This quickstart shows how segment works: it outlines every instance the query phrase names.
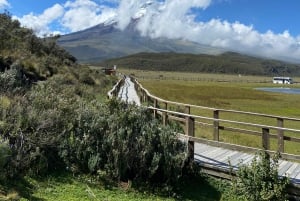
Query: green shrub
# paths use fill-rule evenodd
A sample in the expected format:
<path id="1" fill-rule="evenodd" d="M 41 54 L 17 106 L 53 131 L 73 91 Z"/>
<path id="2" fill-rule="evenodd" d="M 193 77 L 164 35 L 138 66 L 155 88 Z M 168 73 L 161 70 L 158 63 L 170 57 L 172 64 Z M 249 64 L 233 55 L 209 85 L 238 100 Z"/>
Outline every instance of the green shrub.
<path id="1" fill-rule="evenodd" d="M 8 142 L 3 140 L 0 137 L 0 181 L 6 177 L 5 172 L 6 166 L 9 160 L 9 158 L 11 155 L 11 153 Z"/>
<path id="2" fill-rule="evenodd" d="M 111 114 L 108 120 L 110 133 L 107 140 L 109 150 L 108 155 L 109 160 L 105 168 L 110 171 L 111 175 L 123 180 L 138 178 L 147 181 L 172 183 L 177 181 L 181 175 L 186 159 L 186 145 L 180 142 L 172 130 L 168 127 L 163 127 L 156 121 L 152 119 L 150 112 L 145 109 L 140 109 L 133 106 L 128 106 L 122 103 L 118 106 L 114 106 L 116 103 L 111 103 Z"/>
<path id="3" fill-rule="evenodd" d="M 117 180 L 125 181 L 135 179 L 145 181 L 175 184 L 181 176 L 186 160 L 186 145 L 179 141 L 170 128 L 160 126 L 157 121 L 153 120 L 150 113 L 144 109 L 138 108 L 134 106 L 112 100 L 107 104 L 103 105 L 95 103 L 82 105 L 77 112 L 78 116 L 71 131 L 67 133 L 60 149 L 60 154 L 70 169 L 76 171 L 81 171 L 95 173 L 98 171 L 105 171 L 107 175 Z"/>
<path id="4" fill-rule="evenodd" d="M 234 200 L 257 201 L 279 201 L 286 200 L 286 190 L 289 180 L 287 177 L 278 177 L 278 166 L 279 154 L 274 155 L 274 157 L 270 159 L 270 157 L 266 151 L 263 151 L 256 155 L 249 166 L 245 165 L 240 165 L 239 169 L 237 173 L 237 178 L 234 180 L 232 190 L 227 194 L 227 198 L 224 198 L 224 200 Z"/>
<path id="5" fill-rule="evenodd" d="M 8 70 L 2 73 L 0 73 L 0 87 L 1 85 L 0 93 L 13 92 L 17 90 L 22 86 L 22 77 L 21 72 L 16 69 L 10 69 L 12 70 Z"/>

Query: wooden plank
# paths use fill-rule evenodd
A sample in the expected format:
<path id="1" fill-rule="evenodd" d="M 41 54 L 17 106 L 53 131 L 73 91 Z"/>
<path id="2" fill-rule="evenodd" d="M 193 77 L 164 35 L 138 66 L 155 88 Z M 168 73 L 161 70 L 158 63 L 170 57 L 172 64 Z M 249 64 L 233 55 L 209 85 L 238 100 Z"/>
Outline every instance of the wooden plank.
<path id="1" fill-rule="evenodd" d="M 230 153 L 226 155 L 226 159 L 225 157 L 218 160 L 220 160 L 220 161 L 229 163 L 230 160 L 232 156 L 233 156 L 240 153 L 236 151 L 230 151 Z"/>
<path id="2" fill-rule="evenodd" d="M 230 162 L 232 166 L 238 166 L 241 161 L 245 156 L 250 155 L 246 153 L 244 153 L 238 152 L 238 153 L 234 155 L 230 158 Z"/>
<path id="3" fill-rule="evenodd" d="M 195 143 L 195 153 L 199 153 L 199 154 L 203 152 L 208 150 L 210 147 L 208 145 L 204 144 Z"/>
<path id="4" fill-rule="evenodd" d="M 261 136 L 261 132 L 257 131 L 250 130 L 237 128 L 232 127 L 228 127 L 220 126 L 219 129 L 221 130 L 235 132 L 242 134 L 247 134 L 257 136 Z"/>
<path id="5" fill-rule="evenodd" d="M 296 178 L 296 177 L 300 172 L 300 168 L 295 169 L 292 173 L 291 172 L 290 178 Z"/>
<path id="6" fill-rule="evenodd" d="M 217 147 L 213 150 L 209 150 L 205 152 L 206 153 L 202 155 L 209 158 L 212 158 L 216 156 L 216 154 L 218 154 L 223 150 L 225 149 L 218 147 Z"/>
<path id="7" fill-rule="evenodd" d="M 260 149 L 252 147 L 248 147 L 240 145 L 233 144 L 222 142 L 218 142 L 206 139 L 197 138 L 197 137 L 190 138 L 198 143 L 205 144 L 209 144 L 207 145 L 218 147 L 222 147 L 228 149 L 240 151 L 250 153 L 255 153 L 259 151 L 262 151 L 262 149 Z M 282 158 L 287 160 L 291 160 L 300 161 L 300 155 L 289 154 L 285 153 L 281 153 Z M 275 154 L 275 151 L 266 151 L 271 154 Z"/>
<path id="8" fill-rule="evenodd" d="M 168 118 L 172 120 L 173 120 L 184 123 L 186 120 L 184 118 L 176 117 L 178 116 L 168 115 Z"/>
<path id="9" fill-rule="evenodd" d="M 207 149 L 200 153 L 197 154 L 201 154 L 204 155 L 211 152 L 216 152 L 222 149 L 223 148 L 217 147 L 207 146 Z"/>
<path id="10" fill-rule="evenodd" d="M 300 142 L 300 138 L 293 137 L 285 136 L 284 135 L 284 140 L 294 142 L 298 142 L 299 143 Z"/>
<path id="11" fill-rule="evenodd" d="M 217 155 L 213 158 L 216 160 L 220 162 L 220 163 L 224 163 L 221 161 L 223 159 L 224 161 L 224 157 L 225 159 L 228 155 L 229 153 L 230 155 L 231 150 L 224 150 L 226 149 L 222 150 L 222 152 L 219 152 L 221 153 Z"/>
<path id="12" fill-rule="evenodd" d="M 204 163 L 214 164 L 214 166 L 217 162 L 210 156 L 198 155 L 195 154 L 194 158 L 199 160 L 197 161 L 200 161 Z M 212 155 L 211 153 L 210 155 Z"/>
<path id="13" fill-rule="evenodd" d="M 254 157 L 255 156 L 250 154 L 244 153 L 240 153 L 240 155 L 233 160 L 230 161 L 232 166 L 236 168 L 233 169 L 237 169 L 239 165 L 249 165 L 252 160 Z"/>
<path id="14" fill-rule="evenodd" d="M 211 164 L 217 164 L 217 162 L 218 161 L 214 160 L 214 156 L 216 156 L 216 154 L 220 153 L 221 148 L 218 149 L 213 150 L 209 150 L 205 152 L 205 153 L 201 155 L 201 154 L 199 155 L 195 154 L 195 158 L 198 158 L 200 161 Z"/>
<path id="15" fill-rule="evenodd" d="M 299 180 L 298 182 L 300 182 L 300 174 L 300 173 L 294 178 L 297 180 Z"/>
<path id="16" fill-rule="evenodd" d="M 230 149 L 230 151 L 218 156 L 218 157 L 215 159 L 219 161 L 219 165 L 218 166 L 223 168 L 227 170 L 230 170 L 232 168 L 233 170 L 237 170 L 237 167 L 233 166 L 231 166 L 233 165 L 229 163 L 230 157 L 235 154 L 236 154 L 236 151 L 231 151 Z"/>
<path id="17" fill-rule="evenodd" d="M 281 176 L 285 175 L 285 174 L 287 171 L 293 164 L 292 162 L 287 162 L 284 166 L 278 169 L 278 174 Z"/>
<path id="18" fill-rule="evenodd" d="M 250 164 L 255 156 L 253 155 L 249 155 L 249 156 L 244 159 L 246 160 L 242 160 L 242 163 L 240 164 L 245 165 L 250 165 Z"/>
<path id="19" fill-rule="evenodd" d="M 300 168 L 300 164 L 296 163 L 292 163 L 294 164 L 286 171 L 286 174 L 289 178 L 291 174 L 298 168 Z"/>

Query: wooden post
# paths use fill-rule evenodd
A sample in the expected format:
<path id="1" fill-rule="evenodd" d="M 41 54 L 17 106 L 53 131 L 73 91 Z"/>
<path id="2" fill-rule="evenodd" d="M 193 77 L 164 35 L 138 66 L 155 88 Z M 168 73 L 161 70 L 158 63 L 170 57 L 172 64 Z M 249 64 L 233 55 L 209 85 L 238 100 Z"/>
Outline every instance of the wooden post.
<path id="1" fill-rule="evenodd" d="M 143 90 L 141 88 L 139 93 L 140 97 L 140 102 L 143 103 Z"/>
<path id="2" fill-rule="evenodd" d="M 143 91 L 143 101 L 145 104 L 146 100 L 146 93 L 147 92 Z"/>
<path id="3" fill-rule="evenodd" d="M 163 121 L 163 125 L 167 125 L 167 123 L 168 117 L 166 112 L 164 112 L 162 113 Z M 167 103 L 165 102 L 163 103 L 164 105 L 163 109 L 167 110 Z"/>
<path id="4" fill-rule="evenodd" d="M 166 102 L 161 103 L 163 104 L 163 107 L 162 108 L 166 110 L 167 110 L 167 106 L 168 106 Z"/>
<path id="5" fill-rule="evenodd" d="M 148 105 L 149 105 L 149 101 L 148 98 L 149 98 L 147 94 L 145 92 L 145 101 L 147 104 Z"/>
<path id="6" fill-rule="evenodd" d="M 194 134 L 195 126 L 195 122 L 194 118 L 190 117 L 186 117 L 185 134 L 190 137 L 194 137 L 195 136 Z M 194 141 L 193 141 L 189 139 L 188 142 L 188 152 L 190 160 L 193 161 L 194 159 Z"/>
<path id="7" fill-rule="evenodd" d="M 158 107 L 158 103 L 157 99 L 154 99 L 154 108 L 159 108 Z M 157 110 L 155 109 L 154 112 L 153 116 L 154 114 L 154 118 L 158 117 L 157 116 Z"/>
<path id="8" fill-rule="evenodd" d="M 190 106 L 185 106 L 185 112 L 186 114 L 190 114 Z"/>
<path id="9" fill-rule="evenodd" d="M 213 116 L 214 118 L 215 119 L 213 123 L 214 127 L 214 139 L 215 141 L 219 141 L 219 120 L 218 122 L 219 116 L 219 112 L 218 110 L 214 110 Z"/>
<path id="10" fill-rule="evenodd" d="M 162 112 L 163 124 L 164 126 L 167 125 L 167 118 L 168 120 L 167 113 L 166 112 Z"/>
<path id="11" fill-rule="evenodd" d="M 269 150 L 270 148 L 270 143 L 269 132 L 269 128 L 262 128 L 262 145 L 265 150 Z"/>
<path id="12" fill-rule="evenodd" d="M 284 131 L 280 129 L 278 129 L 278 151 L 281 153 L 285 152 L 284 151 Z M 284 120 L 281 118 L 277 118 L 277 127 L 279 127 L 283 128 L 284 124 Z"/>

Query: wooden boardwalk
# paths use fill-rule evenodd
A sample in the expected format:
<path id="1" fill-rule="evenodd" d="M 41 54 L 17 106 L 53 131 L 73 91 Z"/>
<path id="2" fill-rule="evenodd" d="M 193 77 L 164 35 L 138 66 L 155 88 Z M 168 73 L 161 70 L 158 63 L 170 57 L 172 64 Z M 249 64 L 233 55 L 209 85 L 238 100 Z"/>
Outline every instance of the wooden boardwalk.
<path id="1" fill-rule="evenodd" d="M 134 86 L 134 84 L 129 77 L 126 77 L 126 79 L 124 79 L 124 82 L 122 86 L 120 87 L 118 95 L 118 99 L 119 97 L 121 100 L 130 104 L 135 104 L 139 106 L 141 105 L 139 96 L 138 96 Z"/>
<path id="2" fill-rule="evenodd" d="M 228 178 L 228 173 L 230 172 L 230 168 L 229 161 L 233 169 L 237 170 L 238 165 L 244 164 L 249 165 L 254 157 L 254 154 L 247 153 L 223 148 L 195 142 L 194 149 L 194 160 L 200 164 L 200 165 L 206 169 L 207 173 L 217 176 Z M 284 160 L 279 160 L 278 172 L 280 176 L 288 176 L 294 185 L 300 185 L 300 163 L 292 162 Z"/>

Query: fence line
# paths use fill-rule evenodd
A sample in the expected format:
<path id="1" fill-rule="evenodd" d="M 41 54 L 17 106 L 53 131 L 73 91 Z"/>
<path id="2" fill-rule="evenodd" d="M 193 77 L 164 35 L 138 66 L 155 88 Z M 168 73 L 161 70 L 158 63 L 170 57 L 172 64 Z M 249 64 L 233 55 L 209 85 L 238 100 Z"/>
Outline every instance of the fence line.
<path id="1" fill-rule="evenodd" d="M 257 80 L 249 79 L 230 79 L 214 78 L 210 78 L 192 77 L 187 77 L 161 76 L 137 76 L 135 77 L 141 80 L 173 80 L 192 81 L 197 81 L 216 82 L 225 82 L 244 83 L 272 83 L 272 80 L 266 79 Z"/>

